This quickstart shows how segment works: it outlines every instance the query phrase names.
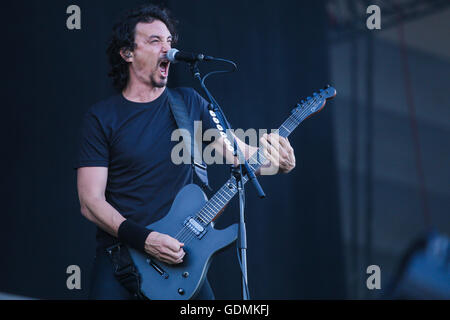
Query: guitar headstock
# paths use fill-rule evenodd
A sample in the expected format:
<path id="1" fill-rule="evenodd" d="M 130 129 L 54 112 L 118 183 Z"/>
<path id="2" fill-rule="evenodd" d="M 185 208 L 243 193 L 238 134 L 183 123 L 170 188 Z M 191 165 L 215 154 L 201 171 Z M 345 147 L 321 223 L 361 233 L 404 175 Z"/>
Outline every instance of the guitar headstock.
<path id="1" fill-rule="evenodd" d="M 292 110 L 292 113 L 297 113 L 301 116 L 302 120 L 303 120 L 322 110 L 327 100 L 333 99 L 336 95 L 336 89 L 328 85 L 323 89 L 321 89 L 317 92 L 313 93 L 313 95 L 305 99 L 300 101 L 297 105 L 297 107 Z"/>

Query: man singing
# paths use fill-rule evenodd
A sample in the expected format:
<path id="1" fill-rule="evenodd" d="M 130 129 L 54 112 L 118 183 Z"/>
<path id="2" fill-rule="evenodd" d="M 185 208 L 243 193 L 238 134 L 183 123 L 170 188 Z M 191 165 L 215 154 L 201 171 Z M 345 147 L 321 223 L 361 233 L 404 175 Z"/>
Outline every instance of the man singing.
<path id="1" fill-rule="evenodd" d="M 92 106 L 83 119 L 77 165 L 77 185 L 82 215 L 97 225 L 97 249 L 91 285 L 90 299 L 134 299 L 141 296 L 124 285 L 114 273 L 113 261 L 106 249 L 119 242 L 143 251 L 157 259 L 169 264 L 181 263 L 185 254 L 182 243 L 169 235 L 144 228 L 167 214 L 178 191 L 193 180 L 192 166 L 188 164 L 175 165 L 171 159 L 171 151 L 177 142 L 171 141 L 171 133 L 178 128 L 170 108 L 167 85 L 170 64 L 165 55 L 177 39 L 174 23 L 167 10 L 153 5 L 145 5 L 129 12 L 115 25 L 107 51 L 111 68 L 110 74 L 118 93 Z M 281 173 L 287 173 L 295 167 L 294 153 L 287 139 L 271 134 L 259 139 L 267 158 Z M 203 130 L 216 127 L 207 110 L 208 103 L 192 88 L 176 88 L 169 91 L 177 92 L 183 99 L 191 121 L 202 121 Z M 206 280 L 195 299 L 214 299 L 214 293 Z M 216 151 L 226 158 L 234 156 L 225 152 L 223 137 L 212 142 Z M 238 140 L 239 147 L 245 151 L 246 158 L 258 149 Z"/>

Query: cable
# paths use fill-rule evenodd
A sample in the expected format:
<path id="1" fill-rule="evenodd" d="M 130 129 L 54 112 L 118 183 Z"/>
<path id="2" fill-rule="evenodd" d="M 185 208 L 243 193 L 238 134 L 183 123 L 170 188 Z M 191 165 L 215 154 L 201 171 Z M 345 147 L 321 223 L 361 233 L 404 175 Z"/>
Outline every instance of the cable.
<path id="1" fill-rule="evenodd" d="M 204 85 L 204 83 L 207 77 L 211 76 L 209 75 L 224 73 L 231 73 L 236 71 L 237 69 L 237 65 L 233 61 L 225 59 L 219 58 L 212 58 L 211 61 L 221 61 L 232 65 L 234 69 L 230 70 L 220 70 L 212 71 L 208 73 L 203 77 L 201 81 L 202 85 Z M 213 102 L 216 103 L 216 101 Z"/>
<path id="2" fill-rule="evenodd" d="M 237 253 L 237 257 L 239 264 L 241 272 L 242 275 L 243 273 L 243 268 L 241 260 L 240 252 L 239 251 L 239 247 L 236 241 L 237 246 L 236 244 Z M 247 279 L 244 279 L 244 283 L 243 281 L 245 292 L 246 290 L 247 299 L 250 300 L 249 288 L 248 287 Z"/>

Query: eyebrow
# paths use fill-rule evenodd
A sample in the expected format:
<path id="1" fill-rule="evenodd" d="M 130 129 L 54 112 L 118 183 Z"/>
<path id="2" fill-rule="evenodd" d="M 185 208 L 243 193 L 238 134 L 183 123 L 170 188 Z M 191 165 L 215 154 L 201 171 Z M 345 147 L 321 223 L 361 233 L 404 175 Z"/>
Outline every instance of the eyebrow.
<path id="1" fill-rule="evenodd" d="M 161 36 L 155 35 L 151 35 L 148 37 L 149 39 L 156 38 L 161 39 Z M 171 36 L 166 37 L 169 39 L 170 37 L 170 39 L 174 38 Z"/>

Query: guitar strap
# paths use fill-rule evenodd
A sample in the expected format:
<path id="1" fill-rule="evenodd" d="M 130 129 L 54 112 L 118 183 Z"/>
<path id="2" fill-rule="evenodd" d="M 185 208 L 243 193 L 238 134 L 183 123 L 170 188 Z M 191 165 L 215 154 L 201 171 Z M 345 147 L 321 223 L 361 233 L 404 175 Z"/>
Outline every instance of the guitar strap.
<path id="1" fill-rule="evenodd" d="M 141 278 L 139 272 L 136 267 L 131 257 L 127 247 L 119 242 L 105 249 L 110 258 L 113 266 L 113 270 L 115 278 L 120 282 L 122 286 L 126 288 L 135 298 L 142 300 L 146 298 L 141 292 Z"/>
<path id="2" fill-rule="evenodd" d="M 195 142 L 196 140 L 194 135 L 199 133 L 194 131 L 193 120 L 189 116 L 186 106 L 180 94 L 174 90 L 167 88 L 168 92 L 169 104 L 179 129 L 186 147 L 190 155 L 192 168 L 196 176 L 197 176 L 201 183 L 202 188 L 212 190 L 209 186 L 207 172 L 207 165 L 203 161 L 198 147 Z"/>

